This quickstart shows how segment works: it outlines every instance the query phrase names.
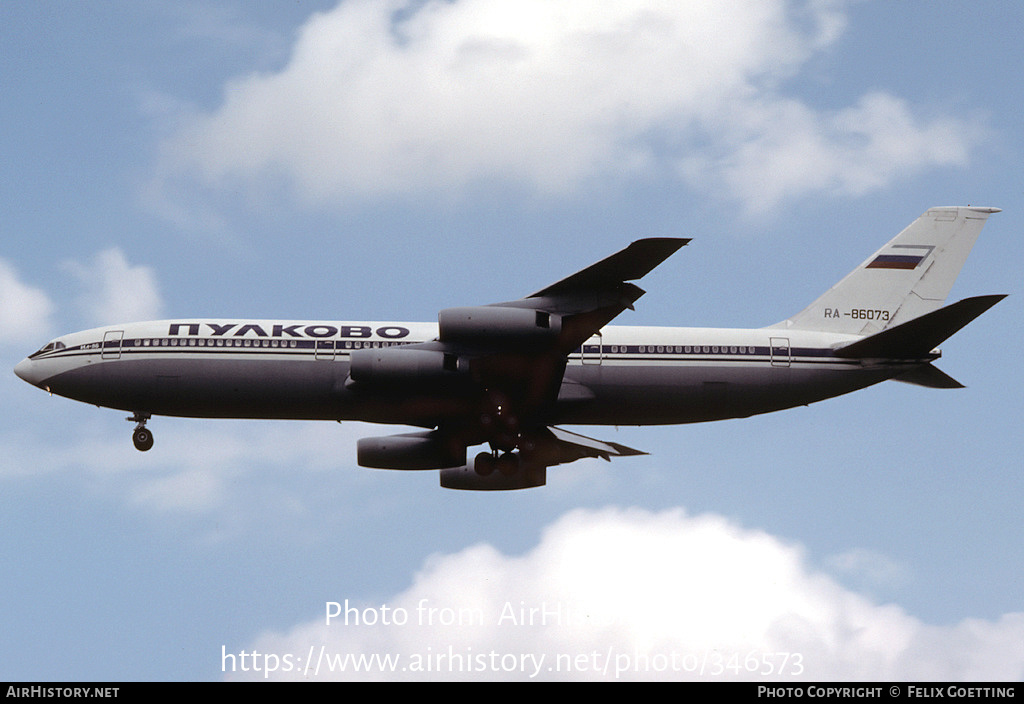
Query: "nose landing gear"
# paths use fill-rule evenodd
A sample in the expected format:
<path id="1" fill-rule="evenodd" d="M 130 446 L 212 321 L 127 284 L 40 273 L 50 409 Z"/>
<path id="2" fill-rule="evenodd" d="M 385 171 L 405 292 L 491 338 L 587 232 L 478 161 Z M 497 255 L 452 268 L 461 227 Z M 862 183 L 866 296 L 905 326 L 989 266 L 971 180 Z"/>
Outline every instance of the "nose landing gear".
<path id="1" fill-rule="evenodd" d="M 133 416 L 127 417 L 126 420 L 136 422 L 137 424 L 133 432 L 132 438 L 135 448 L 140 451 L 147 451 L 152 448 L 154 441 L 152 432 L 146 428 L 146 423 L 152 415 L 136 412 Z"/>

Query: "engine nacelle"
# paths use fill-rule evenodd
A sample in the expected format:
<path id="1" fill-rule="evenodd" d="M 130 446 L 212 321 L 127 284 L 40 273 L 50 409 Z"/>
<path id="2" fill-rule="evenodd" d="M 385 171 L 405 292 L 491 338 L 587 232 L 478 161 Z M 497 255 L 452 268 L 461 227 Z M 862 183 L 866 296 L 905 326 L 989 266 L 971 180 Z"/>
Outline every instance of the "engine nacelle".
<path id="1" fill-rule="evenodd" d="M 479 457 L 471 465 L 445 469 L 440 471 L 440 486 L 444 488 L 463 490 L 486 491 L 516 490 L 544 486 L 546 482 L 546 466 L 521 461 L 515 454 L 506 457 L 515 464 L 508 466 L 500 465 L 507 458 L 499 458 L 497 470 L 492 465 L 480 472 Z"/>
<path id="2" fill-rule="evenodd" d="M 520 342 L 527 343 L 556 338 L 561 331 L 561 316 L 533 309 L 499 306 L 445 308 L 438 315 L 440 339 L 445 342 L 472 341 L 485 340 L 489 342 Z"/>
<path id="3" fill-rule="evenodd" d="M 466 447 L 455 447 L 439 438 L 435 430 L 423 432 L 363 438 L 357 441 L 357 461 L 360 466 L 371 468 L 405 470 L 431 470 L 463 466 L 467 463 Z"/>
<path id="4" fill-rule="evenodd" d="M 457 355 L 435 350 L 406 349 L 401 347 L 389 347 L 356 350 L 351 353 L 349 376 L 353 382 L 362 383 L 394 384 L 427 383 L 448 380 L 467 369 L 465 361 L 459 359 Z"/>

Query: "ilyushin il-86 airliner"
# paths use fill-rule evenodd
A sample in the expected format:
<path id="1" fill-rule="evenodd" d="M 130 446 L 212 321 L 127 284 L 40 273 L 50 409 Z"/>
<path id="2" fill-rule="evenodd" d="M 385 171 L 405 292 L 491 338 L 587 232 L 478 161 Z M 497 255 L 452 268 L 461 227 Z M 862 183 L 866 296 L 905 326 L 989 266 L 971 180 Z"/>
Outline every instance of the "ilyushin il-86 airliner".
<path id="1" fill-rule="evenodd" d="M 23 379 L 56 395 L 132 413 L 135 447 L 150 450 L 154 438 L 145 423 L 154 415 L 212 418 L 355 420 L 417 427 L 418 431 L 363 439 L 357 445 L 358 463 L 364 467 L 405 470 L 440 470 L 441 487 L 474 490 L 505 490 L 544 486 L 548 467 L 587 458 L 646 454 L 620 444 L 590 438 L 557 426 L 679 424 L 750 416 L 816 402 L 891 379 L 934 388 L 956 388 L 962 385 L 931 364 L 941 355 L 935 347 L 1005 296 L 976 296 L 946 306 L 944 302 L 987 218 L 1000 209 L 967 206 L 931 208 L 803 311 L 777 324 L 755 329 L 608 326 L 645 293 L 634 284 L 690 240 L 675 238 L 643 238 L 606 258 L 521 300 L 441 310 L 436 323 L 180 319 L 107 326 L 58 337 L 18 364 L 14 372 Z M 471 459 L 469 449 L 477 445 L 483 449 Z"/>

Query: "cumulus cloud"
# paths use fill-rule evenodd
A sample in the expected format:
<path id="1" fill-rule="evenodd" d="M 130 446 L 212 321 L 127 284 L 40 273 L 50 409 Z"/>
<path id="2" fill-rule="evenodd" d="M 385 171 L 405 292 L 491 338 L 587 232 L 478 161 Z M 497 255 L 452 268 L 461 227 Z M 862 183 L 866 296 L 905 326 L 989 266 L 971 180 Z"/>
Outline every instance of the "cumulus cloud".
<path id="1" fill-rule="evenodd" d="M 283 633 L 267 633 L 244 649 L 271 658 L 243 673 L 236 657 L 232 677 L 303 679 L 391 679 L 610 680 L 614 679 L 881 680 L 1018 680 L 1024 672 L 1024 614 L 1008 614 L 995 621 L 971 619 L 948 627 L 925 624 L 894 605 L 878 605 L 808 567 L 802 548 L 714 515 L 691 516 L 679 509 L 656 513 L 639 510 L 573 510 L 547 528 L 538 545 L 522 556 L 505 555 L 485 544 L 430 558 L 405 591 L 373 602 L 355 602 L 337 594 L 337 607 L 325 605 L 324 616 Z"/>
<path id="2" fill-rule="evenodd" d="M 769 208 L 785 200 L 820 190 L 858 195 L 906 174 L 937 165 L 964 162 L 977 135 L 976 125 L 953 116 L 922 119 L 904 99 L 880 91 L 841 109 L 820 109 L 783 91 L 813 56 L 831 47 L 846 25 L 843 3 L 824 0 L 747 0 L 725 3 L 636 0 L 596 5 L 580 0 L 528 0 L 511 4 L 496 0 L 423 1 L 348 0 L 306 22 L 284 69 L 240 78 L 227 84 L 223 104 L 210 113 L 195 115 L 164 145 L 163 176 L 170 181 L 192 180 L 214 189 L 259 191 L 286 184 L 298 200 L 321 205 L 396 194 L 457 192 L 475 183 L 505 181 L 555 195 L 571 192 L 592 178 L 667 178 L 728 196 L 753 209 Z"/>
<path id="3" fill-rule="evenodd" d="M 43 342 L 51 332 L 50 317 L 54 309 L 53 303 L 43 291 L 22 282 L 18 273 L 13 266 L 0 258 L 0 345 L 16 346 Z"/>
<path id="4" fill-rule="evenodd" d="M 722 123 L 722 139 L 716 153 L 700 152 L 679 161 L 680 173 L 694 181 L 702 175 L 745 202 L 748 210 L 765 211 L 790 197 L 822 190 L 855 196 L 879 189 L 901 177 L 934 166 L 949 166 L 966 163 L 971 146 L 979 141 L 983 130 L 979 125 L 946 116 L 929 121 L 916 118 L 906 100 L 878 92 L 863 96 L 855 106 L 836 111 L 819 112 L 796 100 L 743 101 Z"/>
<path id="5" fill-rule="evenodd" d="M 161 317 L 163 306 L 154 271 L 150 267 L 129 264 L 123 252 L 116 247 L 98 253 L 89 263 L 69 261 L 63 263 L 63 268 L 78 280 L 85 290 L 77 302 L 88 320 L 88 324 L 99 325 L 137 321 Z"/>

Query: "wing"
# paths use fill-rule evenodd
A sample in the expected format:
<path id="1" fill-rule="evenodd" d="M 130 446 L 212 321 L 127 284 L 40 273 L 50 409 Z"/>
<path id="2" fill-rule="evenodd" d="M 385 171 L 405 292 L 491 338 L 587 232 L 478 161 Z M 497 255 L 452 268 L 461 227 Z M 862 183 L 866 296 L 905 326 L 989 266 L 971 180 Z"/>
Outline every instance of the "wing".
<path id="1" fill-rule="evenodd" d="M 414 409 L 431 409 L 432 415 L 392 421 L 437 428 L 434 432 L 402 442 L 409 452 L 422 454 L 427 465 L 434 456 L 446 458 L 437 468 L 463 464 L 467 447 L 488 442 L 494 453 L 519 451 L 535 465 L 549 466 L 585 457 L 638 454 L 629 448 L 581 437 L 570 438 L 565 431 L 548 428 L 569 355 L 645 293 L 632 282 L 648 273 L 690 240 L 675 238 L 651 238 L 635 241 L 626 248 L 523 299 L 487 305 L 445 309 L 438 314 L 439 332 L 437 340 L 413 345 L 356 351 L 352 354 L 348 388 L 387 390 L 392 400 Z M 383 454 L 373 454 L 374 466 L 387 466 L 390 460 Z M 419 462 L 402 456 L 402 466 Z"/>
<path id="2" fill-rule="evenodd" d="M 542 349 L 561 355 L 567 355 L 641 297 L 645 291 L 628 282 L 644 276 L 690 240 L 675 238 L 649 238 L 636 241 L 619 252 L 520 300 L 482 306 L 445 309 L 439 315 L 439 341 L 457 346 L 469 346 L 484 350 L 498 346 L 532 350 Z"/>
<path id="3" fill-rule="evenodd" d="M 439 347 L 467 361 L 471 376 L 477 384 L 499 394 L 504 401 L 515 406 L 520 417 L 533 417 L 555 401 L 568 357 L 588 339 L 642 296 L 644 291 L 629 281 L 641 278 L 689 241 L 685 239 L 653 238 L 637 241 L 620 251 L 523 299 L 484 306 L 446 309 L 439 313 Z"/>
<path id="4" fill-rule="evenodd" d="M 644 291 L 630 282 L 644 276 L 690 240 L 677 238 L 650 238 L 636 241 L 624 249 L 523 299 L 481 306 L 450 308 L 439 312 L 439 337 L 434 341 L 401 347 L 359 351 L 354 353 L 349 385 L 416 385 L 416 381 L 429 382 L 430 371 L 451 372 L 451 376 L 468 371 L 477 385 L 508 390 L 509 385 L 542 387 L 552 399 L 562 379 L 551 377 L 551 364 L 564 366 L 568 355 L 643 295 Z"/>

